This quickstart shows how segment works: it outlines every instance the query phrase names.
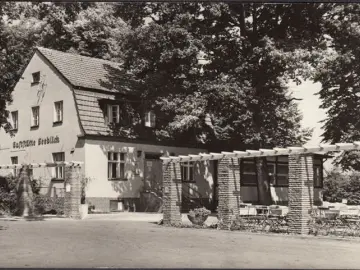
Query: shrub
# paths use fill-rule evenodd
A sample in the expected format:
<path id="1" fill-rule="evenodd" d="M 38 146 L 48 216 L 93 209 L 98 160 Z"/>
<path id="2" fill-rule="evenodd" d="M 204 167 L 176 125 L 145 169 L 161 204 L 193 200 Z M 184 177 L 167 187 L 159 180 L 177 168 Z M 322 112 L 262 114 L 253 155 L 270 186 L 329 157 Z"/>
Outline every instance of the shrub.
<path id="1" fill-rule="evenodd" d="M 37 214 L 55 214 L 60 215 L 64 214 L 64 197 L 50 197 L 45 195 L 37 194 L 38 195 L 34 195 L 34 209 Z"/>
<path id="2" fill-rule="evenodd" d="M 16 187 L 17 179 L 11 175 L 4 177 L 0 177 L 0 214 L 8 214 L 12 215 L 16 214 L 17 210 L 17 198 Z"/>
<path id="3" fill-rule="evenodd" d="M 211 213 L 212 212 L 204 207 L 200 208 L 195 208 L 195 209 L 190 211 L 188 217 L 190 221 L 194 224 L 199 225 L 203 225 L 207 218 Z"/>

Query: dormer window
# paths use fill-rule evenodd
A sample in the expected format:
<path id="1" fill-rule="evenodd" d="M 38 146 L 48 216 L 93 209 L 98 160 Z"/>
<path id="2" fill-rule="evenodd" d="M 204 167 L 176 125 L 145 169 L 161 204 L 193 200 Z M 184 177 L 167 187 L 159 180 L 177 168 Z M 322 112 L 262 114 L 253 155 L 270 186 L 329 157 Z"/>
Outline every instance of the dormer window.
<path id="1" fill-rule="evenodd" d="M 33 84 L 41 82 L 40 81 L 40 72 L 34 72 L 36 73 L 32 73 L 32 80 L 33 78 L 32 82 Z"/>
<path id="2" fill-rule="evenodd" d="M 120 119 L 120 109 L 119 105 L 108 105 L 107 110 L 107 115 L 108 123 L 119 123 Z"/>
<path id="3" fill-rule="evenodd" d="M 151 128 L 155 127 L 155 123 L 156 117 L 154 112 L 152 111 L 147 111 L 145 114 L 145 126 L 148 127 L 153 127 Z"/>

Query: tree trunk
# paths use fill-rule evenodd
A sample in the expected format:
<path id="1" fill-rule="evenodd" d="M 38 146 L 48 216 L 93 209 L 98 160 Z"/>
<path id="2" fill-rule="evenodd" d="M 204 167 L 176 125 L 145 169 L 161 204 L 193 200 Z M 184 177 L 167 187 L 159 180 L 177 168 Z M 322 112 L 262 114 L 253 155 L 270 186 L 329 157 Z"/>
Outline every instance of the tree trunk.
<path id="1" fill-rule="evenodd" d="M 259 203 L 263 205 L 270 205 L 272 204 L 272 200 L 270 186 L 270 182 L 267 165 L 266 157 L 259 157 L 261 158 L 256 158 L 257 181 L 258 181 L 258 193 Z"/>

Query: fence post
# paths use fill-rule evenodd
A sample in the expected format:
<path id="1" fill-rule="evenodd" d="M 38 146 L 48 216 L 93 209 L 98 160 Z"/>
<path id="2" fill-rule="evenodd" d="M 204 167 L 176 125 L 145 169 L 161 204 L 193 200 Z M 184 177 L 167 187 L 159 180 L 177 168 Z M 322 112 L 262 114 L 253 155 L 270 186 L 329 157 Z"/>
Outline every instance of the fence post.
<path id="1" fill-rule="evenodd" d="M 224 158 L 219 161 L 218 166 L 218 189 L 219 195 L 218 215 L 220 223 L 219 226 L 220 229 L 230 229 L 232 221 L 239 215 L 240 206 L 241 202 L 240 193 L 240 166 L 238 158 Z"/>
<path id="2" fill-rule="evenodd" d="M 81 201 L 81 180 L 80 167 L 74 166 L 66 166 L 65 169 L 65 185 L 70 185 L 70 190 L 65 189 L 64 211 L 64 215 L 71 218 L 80 219 L 80 209 L 79 209 Z"/>
<path id="3" fill-rule="evenodd" d="M 30 181 L 30 174 L 29 167 L 25 165 L 20 168 L 19 177 L 17 184 L 17 198 L 18 214 L 21 216 L 25 217 L 32 216 L 34 211 L 33 197 L 33 193 L 32 188 Z"/>
<path id="4" fill-rule="evenodd" d="M 289 232 L 297 234 L 308 234 L 310 229 L 309 224 L 310 219 L 311 215 L 311 211 L 313 206 L 313 156 L 310 154 L 305 155 L 303 154 L 294 155 L 289 155 L 289 188 L 288 192 L 289 202 L 289 211 L 288 215 L 290 223 L 289 224 Z"/>
<path id="5" fill-rule="evenodd" d="M 181 224 L 181 215 L 182 185 L 180 169 L 180 163 L 171 163 L 173 162 L 167 164 L 163 164 L 163 223 L 166 225 L 177 225 Z"/>

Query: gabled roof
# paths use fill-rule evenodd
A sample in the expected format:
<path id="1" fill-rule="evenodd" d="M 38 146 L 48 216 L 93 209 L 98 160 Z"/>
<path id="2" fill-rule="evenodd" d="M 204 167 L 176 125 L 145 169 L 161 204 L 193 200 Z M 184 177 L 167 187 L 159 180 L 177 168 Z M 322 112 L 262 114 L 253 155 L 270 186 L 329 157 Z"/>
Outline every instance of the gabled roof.
<path id="1" fill-rule="evenodd" d="M 104 99 L 115 100 L 118 93 L 121 94 L 129 94 L 133 93 L 136 87 L 131 75 L 121 68 L 121 64 L 105 60 L 78 55 L 40 47 L 36 49 L 72 86 L 73 88 L 76 105 L 81 125 L 85 134 L 111 136 L 111 130 L 105 122 L 104 112 L 100 106 L 99 100 Z"/>
<path id="2" fill-rule="evenodd" d="M 120 66 L 121 64 L 105 60 L 83 56 L 71 53 L 66 53 L 59 51 L 41 47 L 37 47 L 37 51 L 39 51 L 73 86 L 77 87 L 114 92 L 118 92 L 112 85 L 114 77 L 123 71 Z"/>

